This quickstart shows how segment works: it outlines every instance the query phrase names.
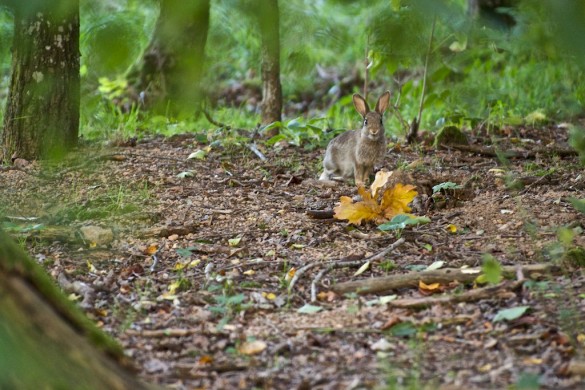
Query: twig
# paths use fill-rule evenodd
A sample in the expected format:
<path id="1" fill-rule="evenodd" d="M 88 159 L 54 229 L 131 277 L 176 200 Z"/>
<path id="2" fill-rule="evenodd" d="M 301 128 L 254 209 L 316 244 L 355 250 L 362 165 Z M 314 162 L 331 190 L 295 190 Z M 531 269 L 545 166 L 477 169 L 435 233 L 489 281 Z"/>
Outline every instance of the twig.
<path id="1" fill-rule="evenodd" d="M 263 161 L 266 161 L 267 159 L 261 151 L 259 150 L 258 149 L 255 142 L 250 144 L 249 143 L 248 147 L 254 154 Z"/>
<path id="2" fill-rule="evenodd" d="M 516 290 L 523 284 L 525 280 L 519 280 L 512 282 L 504 282 L 500 284 L 468 291 L 461 294 L 448 295 L 435 297 L 430 297 L 401 299 L 389 302 L 389 305 L 393 307 L 406 308 L 421 308 L 430 307 L 439 304 L 446 304 L 477 301 L 484 299 L 491 299 L 502 295 L 507 292 Z"/>
<path id="3" fill-rule="evenodd" d="M 202 111 L 207 121 L 216 126 L 221 128 L 225 128 L 229 129 L 231 127 L 227 125 L 220 122 L 218 122 L 214 120 L 206 109 L 202 108 Z"/>
<path id="4" fill-rule="evenodd" d="M 313 280 L 311 286 L 311 301 L 314 302 L 317 300 L 317 284 L 321 281 L 322 277 L 329 273 L 334 269 L 338 268 L 351 267 L 355 267 L 360 266 L 368 262 L 372 263 L 382 259 L 390 252 L 405 242 L 405 238 L 400 238 L 382 251 L 367 258 L 358 260 L 337 262 L 330 264 L 325 268 L 319 272 Z"/>
<path id="5" fill-rule="evenodd" d="M 419 109 L 418 114 L 416 119 L 414 119 L 411 125 L 410 130 L 407 136 L 407 143 L 409 144 L 415 141 L 417 137 L 418 131 L 419 126 L 421 122 L 424 103 L 426 92 L 427 77 L 428 67 L 429 60 L 432 49 L 432 42 L 433 40 L 436 22 L 436 14 L 433 19 L 429 41 L 428 45 L 428 49 L 426 54 L 423 75 L 423 82 L 421 95 L 419 105 Z"/>

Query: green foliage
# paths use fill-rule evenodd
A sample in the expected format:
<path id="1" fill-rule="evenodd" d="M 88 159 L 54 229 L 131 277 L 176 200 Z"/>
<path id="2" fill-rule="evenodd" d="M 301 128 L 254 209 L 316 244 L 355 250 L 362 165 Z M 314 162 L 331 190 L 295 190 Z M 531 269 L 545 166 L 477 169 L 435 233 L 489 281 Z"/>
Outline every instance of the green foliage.
<path id="1" fill-rule="evenodd" d="M 501 265 L 498 260 L 489 254 L 485 254 L 483 257 L 482 272 L 484 281 L 493 284 L 497 284 L 503 279 Z"/>
<path id="2" fill-rule="evenodd" d="M 408 214 L 398 214 L 392 218 L 389 222 L 384 223 L 378 226 L 378 230 L 379 229 L 383 231 L 402 230 L 410 225 L 414 225 L 425 224 L 430 222 L 429 218 L 424 216 L 420 217 Z"/>
<path id="3" fill-rule="evenodd" d="M 279 134 L 267 140 L 266 145 L 271 146 L 282 140 L 287 140 L 291 145 L 300 146 L 307 143 L 311 148 L 312 147 L 322 144 L 324 129 L 316 125 L 323 122 L 326 118 L 317 118 L 306 120 L 301 117 L 299 117 L 285 122 L 280 121 L 274 122 L 260 129 L 261 132 L 267 132 L 272 129 L 279 129 Z"/>

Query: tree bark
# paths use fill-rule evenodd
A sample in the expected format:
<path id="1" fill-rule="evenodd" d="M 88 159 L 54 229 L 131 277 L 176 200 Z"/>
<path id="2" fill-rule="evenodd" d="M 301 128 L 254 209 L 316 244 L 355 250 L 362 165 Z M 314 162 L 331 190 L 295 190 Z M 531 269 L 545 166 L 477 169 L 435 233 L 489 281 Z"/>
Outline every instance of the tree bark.
<path id="1" fill-rule="evenodd" d="M 262 97 L 261 108 L 262 124 L 266 125 L 281 120 L 282 106 L 282 91 L 280 79 L 280 58 L 279 9 L 277 0 L 256 0 L 258 23 L 259 23 L 262 45 L 261 75 L 262 77 Z"/>
<path id="2" fill-rule="evenodd" d="M 137 69 L 130 73 L 129 79 L 135 79 L 134 84 L 147 106 L 157 112 L 173 116 L 183 113 L 193 113 L 202 97 L 201 81 L 204 69 L 204 56 L 209 24 L 210 0 L 160 0 L 160 13 L 150 42 Z"/>
<path id="3" fill-rule="evenodd" d="M 79 68 L 79 0 L 68 0 L 57 3 L 36 0 L 24 2 L 7 1 L 3 2 L 14 7 L 14 34 L 12 52 L 12 72 L 1 140 L 0 160 L 8 161 L 15 156 L 29 160 L 43 158 L 58 157 L 75 146 L 77 142 L 79 125 L 79 104 L 80 91 Z"/>
<path id="4" fill-rule="evenodd" d="M 0 388 L 13 389 L 31 389 L 35 388 L 68 389 L 78 388 L 89 389 L 144 389 L 148 386 L 139 382 L 129 368 L 120 347 L 104 334 L 72 304 L 38 265 L 24 254 L 4 233 L 0 231 Z"/>

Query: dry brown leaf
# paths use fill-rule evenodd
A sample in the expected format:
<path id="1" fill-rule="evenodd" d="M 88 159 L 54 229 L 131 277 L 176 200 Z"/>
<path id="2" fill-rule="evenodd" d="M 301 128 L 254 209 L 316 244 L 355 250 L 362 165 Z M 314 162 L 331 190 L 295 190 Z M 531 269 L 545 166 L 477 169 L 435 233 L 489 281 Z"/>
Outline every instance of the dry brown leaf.
<path id="1" fill-rule="evenodd" d="M 392 175 L 392 171 L 388 172 L 388 171 L 381 170 L 376 173 L 375 179 L 371 185 L 370 188 L 373 198 L 376 198 L 378 190 L 385 186 Z"/>

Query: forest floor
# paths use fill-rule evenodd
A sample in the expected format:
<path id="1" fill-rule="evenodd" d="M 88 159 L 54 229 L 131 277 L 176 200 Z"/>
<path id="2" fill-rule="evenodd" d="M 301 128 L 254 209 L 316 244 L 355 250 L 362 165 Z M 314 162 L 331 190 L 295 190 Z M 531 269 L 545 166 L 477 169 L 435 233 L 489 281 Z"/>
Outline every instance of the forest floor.
<path id="1" fill-rule="evenodd" d="M 422 200 L 412 212 L 430 217 L 430 223 L 394 232 L 382 232 L 372 223 L 354 227 L 341 220 L 312 218 L 310 210 L 333 210 L 341 196 L 356 196 L 356 188 L 344 183 L 331 188 L 317 182 L 323 151 L 284 146 L 260 148 L 267 158 L 264 162 L 245 145 L 208 148 L 193 135 L 149 138 L 127 146 L 85 146 L 65 164 L 40 168 L 36 163 L 0 171 L 1 223 L 105 331 L 118 340 L 135 363 L 145 381 L 181 389 L 207 388 L 334 389 L 382 388 L 435 389 L 514 389 L 585 389 L 585 283 L 583 257 L 585 216 L 574 209 L 569 198 L 585 198 L 585 175 L 577 157 L 568 152 L 566 128 L 509 128 L 488 135 L 480 131 L 469 134 L 472 150 L 436 150 L 430 147 L 395 145 L 386 156 L 384 168 L 406 167 L 400 179 L 416 186 Z M 513 279 L 482 296 L 472 295 L 483 287 L 474 282 L 419 285 L 422 275 L 398 289 L 365 294 L 334 294 L 339 283 L 422 271 L 432 264 L 444 268 L 479 267 L 488 253 L 504 266 L 555 265 L 538 274 L 517 270 Z M 464 189 L 433 194 L 432 186 L 447 182 L 462 184 Z M 363 271 L 355 275 L 362 264 L 401 239 L 405 239 Z M 489 155 L 493 148 L 516 154 L 505 159 Z M 311 303 L 311 286 L 314 282 L 317 301 Z M 428 301 L 445 295 L 444 303 Z M 333 265 L 347 260 L 347 267 Z M 198 158 L 186 158 L 198 150 Z M 416 301 L 416 309 L 404 304 Z"/>

